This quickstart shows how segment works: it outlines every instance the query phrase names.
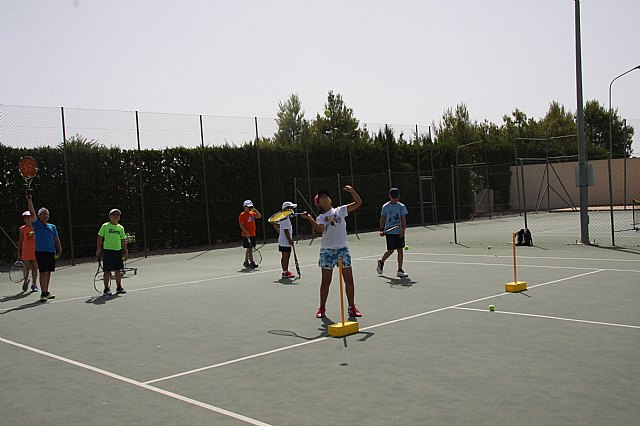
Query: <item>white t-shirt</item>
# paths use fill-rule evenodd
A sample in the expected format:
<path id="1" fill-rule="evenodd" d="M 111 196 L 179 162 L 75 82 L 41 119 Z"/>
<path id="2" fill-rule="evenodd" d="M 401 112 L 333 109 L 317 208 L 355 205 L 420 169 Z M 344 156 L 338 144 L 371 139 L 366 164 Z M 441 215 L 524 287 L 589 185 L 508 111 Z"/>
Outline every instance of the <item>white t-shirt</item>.
<path id="1" fill-rule="evenodd" d="M 347 205 L 344 205 L 337 208 L 332 208 L 328 211 L 319 215 L 316 219 L 317 223 L 325 226 L 321 242 L 321 248 L 326 249 L 335 249 L 342 248 L 347 246 L 347 237 L 346 218 L 348 215 Z"/>
<path id="2" fill-rule="evenodd" d="M 288 217 L 282 221 L 278 223 L 279 227 L 279 237 L 278 242 L 279 246 L 286 247 L 291 247 L 285 235 L 284 231 L 288 229 L 290 238 L 293 239 L 293 229 L 291 221 Z"/>

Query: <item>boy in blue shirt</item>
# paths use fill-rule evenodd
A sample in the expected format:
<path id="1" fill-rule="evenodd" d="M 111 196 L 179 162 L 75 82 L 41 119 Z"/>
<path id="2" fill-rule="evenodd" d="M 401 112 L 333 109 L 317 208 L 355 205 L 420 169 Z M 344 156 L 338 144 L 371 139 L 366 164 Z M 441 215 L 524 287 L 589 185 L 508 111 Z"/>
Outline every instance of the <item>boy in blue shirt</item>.
<path id="1" fill-rule="evenodd" d="M 48 209 L 44 207 L 40 208 L 37 215 L 34 208 L 31 194 L 26 195 L 28 207 L 31 217 L 37 219 L 33 221 L 32 225 L 36 240 L 35 251 L 35 255 L 40 275 L 40 286 L 42 291 L 40 301 L 45 302 L 50 299 L 54 299 L 56 297 L 50 293 L 49 288 L 51 274 L 55 269 L 55 263 L 62 253 L 62 249 L 56 226 L 48 222 L 50 217 Z"/>
<path id="2" fill-rule="evenodd" d="M 403 278 L 407 278 L 408 274 L 403 271 L 403 251 L 405 244 L 406 216 L 408 212 L 404 204 L 399 202 L 400 192 L 398 188 L 391 188 L 388 195 L 390 201 L 384 204 L 381 209 L 380 226 L 380 236 L 386 235 L 387 250 L 382 257 L 377 263 L 377 273 L 382 275 L 384 267 L 384 262 L 392 255 L 394 251 L 397 251 L 398 265 L 397 277 Z M 386 232 L 384 231 L 396 226 L 396 228 Z"/>

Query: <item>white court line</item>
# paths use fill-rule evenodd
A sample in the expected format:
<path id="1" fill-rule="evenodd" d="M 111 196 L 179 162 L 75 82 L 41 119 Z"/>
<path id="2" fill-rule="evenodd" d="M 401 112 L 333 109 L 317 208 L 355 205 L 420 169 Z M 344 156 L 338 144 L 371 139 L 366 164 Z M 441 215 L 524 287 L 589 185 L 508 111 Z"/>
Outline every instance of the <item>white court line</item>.
<path id="1" fill-rule="evenodd" d="M 252 355 L 247 356 L 216 364 L 203 367 L 179 373 L 168 376 L 155 379 L 144 382 L 145 384 L 149 384 L 179 377 L 223 366 L 237 363 L 243 361 L 267 355 L 298 347 L 329 339 L 326 337 L 319 337 L 319 338 L 312 340 L 279 348 Z"/>
<path id="2" fill-rule="evenodd" d="M 268 426 L 270 424 L 236 413 L 190 398 L 131 379 L 102 369 L 67 358 L 26 345 L 22 344 L 0 337 L 0 342 L 5 343 L 23 349 L 60 361 L 115 379 L 168 397 L 177 400 L 242 421 L 249 424 L 263 426 Z"/>
<path id="3" fill-rule="evenodd" d="M 600 271 L 623 272 L 640 273 L 640 270 L 628 269 L 599 268 L 593 267 L 580 267 L 562 266 L 540 265 L 534 265 L 518 264 L 517 268 L 528 268 L 551 269 L 581 270 L 593 271 L 594 270 Z M 512 267 L 512 263 L 507 264 L 497 263 L 466 262 L 446 261 L 424 260 L 406 260 L 405 258 L 404 263 L 418 263 L 441 264 L 448 264 L 470 266 L 489 266 Z M 366 260 L 372 260 L 371 258 Z"/>
<path id="4" fill-rule="evenodd" d="M 611 326 L 636 329 L 640 329 L 640 326 L 636 326 L 632 325 L 615 323 L 604 322 L 584 320 L 561 317 L 552 316 L 535 314 L 531 314 L 515 312 L 505 311 L 494 311 L 492 312 L 485 309 L 470 308 L 462 307 L 454 307 L 453 309 L 491 313 L 494 314 L 494 313 L 511 315 L 531 317 L 566 321 L 582 323 Z"/>
<path id="5" fill-rule="evenodd" d="M 246 277 L 248 275 L 254 275 L 277 272 L 281 272 L 281 269 L 274 269 L 270 270 L 266 270 L 254 271 L 250 273 L 241 273 L 219 277 L 215 277 L 196 280 L 165 284 L 154 286 L 140 288 L 136 288 L 127 290 L 127 293 L 132 293 L 137 292 L 177 286 L 180 286 L 205 282 L 242 277 Z M 86 300 L 87 298 L 98 297 L 102 296 L 94 292 L 93 294 L 65 299 L 58 299 L 49 301 L 45 304 L 54 304 L 79 300 Z M 0 313 L 13 310 L 20 307 L 19 306 L 8 308 L 0 309 Z M 306 268 L 312 266 L 317 266 L 317 262 L 312 264 L 300 265 L 300 268 Z M 378 255 L 374 255 L 351 259 L 354 260 L 362 260 L 370 257 L 374 257 Z"/>
<path id="6" fill-rule="evenodd" d="M 165 284 L 147 287 L 130 289 L 126 293 L 130 293 L 171 287 L 202 283 L 202 282 L 215 281 L 234 278 L 243 277 L 250 275 L 254 275 L 277 272 L 281 272 L 281 269 L 274 269 L 272 270 L 266 270 L 256 271 L 249 273 L 241 273 L 219 277 L 215 277 L 196 280 Z M 55 300 L 48 301 L 46 304 L 54 304 L 79 300 L 85 300 L 92 297 L 101 297 L 102 295 L 94 292 L 92 295 L 88 296 L 87 295 L 65 299 Z M 0 312 L 10 311 L 18 307 L 14 307 L 12 308 L 0 309 Z M 310 264 L 308 265 L 300 265 L 301 268 L 312 266 L 316 264 Z"/>
<path id="7" fill-rule="evenodd" d="M 535 256 L 517 255 L 517 258 L 526 259 L 535 259 L 558 260 L 567 260 L 590 261 L 617 262 L 640 262 L 640 259 L 614 259 L 592 258 L 557 257 L 547 256 Z M 442 253 L 420 252 L 405 252 L 405 255 L 421 255 L 463 257 L 473 257 L 508 258 L 512 259 L 512 255 L 503 255 L 481 254 L 460 254 Z"/>
<path id="8" fill-rule="evenodd" d="M 317 339 L 275 349 L 252 355 L 247 356 L 224 362 L 198 368 L 164 377 L 158 378 L 144 382 L 146 384 L 154 383 L 175 378 L 232 364 L 247 360 L 256 358 L 318 342 L 328 340 L 328 337 L 322 337 Z M 505 292 L 449 306 L 440 308 L 417 314 L 389 321 L 366 327 L 360 329 L 360 331 L 364 331 L 387 325 L 412 319 L 439 312 L 465 305 L 488 299 L 513 294 Z M 539 284 L 530 286 L 529 289 L 560 282 L 600 272 L 602 270 L 597 270 Z"/>

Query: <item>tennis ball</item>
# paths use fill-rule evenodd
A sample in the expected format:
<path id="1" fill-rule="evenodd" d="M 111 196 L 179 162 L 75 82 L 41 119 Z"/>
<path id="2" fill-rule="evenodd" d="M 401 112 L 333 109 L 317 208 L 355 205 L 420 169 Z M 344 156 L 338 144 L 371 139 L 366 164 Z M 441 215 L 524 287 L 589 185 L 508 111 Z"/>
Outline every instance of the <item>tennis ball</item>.
<path id="1" fill-rule="evenodd" d="M 331 111 L 329 109 L 325 109 L 324 111 L 324 115 L 327 117 L 330 117 L 331 115 Z"/>
<path id="2" fill-rule="evenodd" d="M 410 247 L 406 246 L 405 245 L 404 250 L 409 250 L 409 248 Z"/>
<path id="3" fill-rule="evenodd" d="M 495 306 L 493 305 L 489 305 L 489 311 L 493 312 L 494 310 L 495 312 Z"/>
<path id="4" fill-rule="evenodd" d="M 54 259 L 57 260 L 61 259 L 60 258 L 60 256 L 56 255 L 54 255 Z"/>

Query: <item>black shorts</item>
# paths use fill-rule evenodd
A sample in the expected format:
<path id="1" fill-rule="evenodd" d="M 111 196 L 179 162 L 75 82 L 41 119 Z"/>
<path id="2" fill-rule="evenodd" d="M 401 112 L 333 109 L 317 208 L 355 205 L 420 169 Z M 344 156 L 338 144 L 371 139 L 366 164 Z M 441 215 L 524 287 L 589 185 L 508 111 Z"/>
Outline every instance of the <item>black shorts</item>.
<path id="1" fill-rule="evenodd" d="M 242 236 L 243 248 L 255 248 L 256 246 L 256 236 L 246 237 L 247 236 L 243 237 Z"/>
<path id="2" fill-rule="evenodd" d="M 285 253 L 290 253 L 292 251 L 292 247 L 291 246 L 285 247 L 287 246 L 280 246 L 279 244 L 279 251 Z"/>
<path id="3" fill-rule="evenodd" d="M 38 269 L 40 273 L 47 272 L 51 272 L 55 271 L 55 253 L 51 252 L 46 252 L 36 251 L 35 254 L 36 260 L 38 264 Z"/>
<path id="4" fill-rule="evenodd" d="M 122 257 L 122 250 L 111 250 L 103 249 L 103 271 L 108 272 L 120 270 L 124 268 Z"/>
<path id="5" fill-rule="evenodd" d="M 386 234 L 386 236 L 387 250 L 391 250 L 402 249 L 405 247 L 405 239 L 404 235 L 402 238 L 399 234 Z"/>

